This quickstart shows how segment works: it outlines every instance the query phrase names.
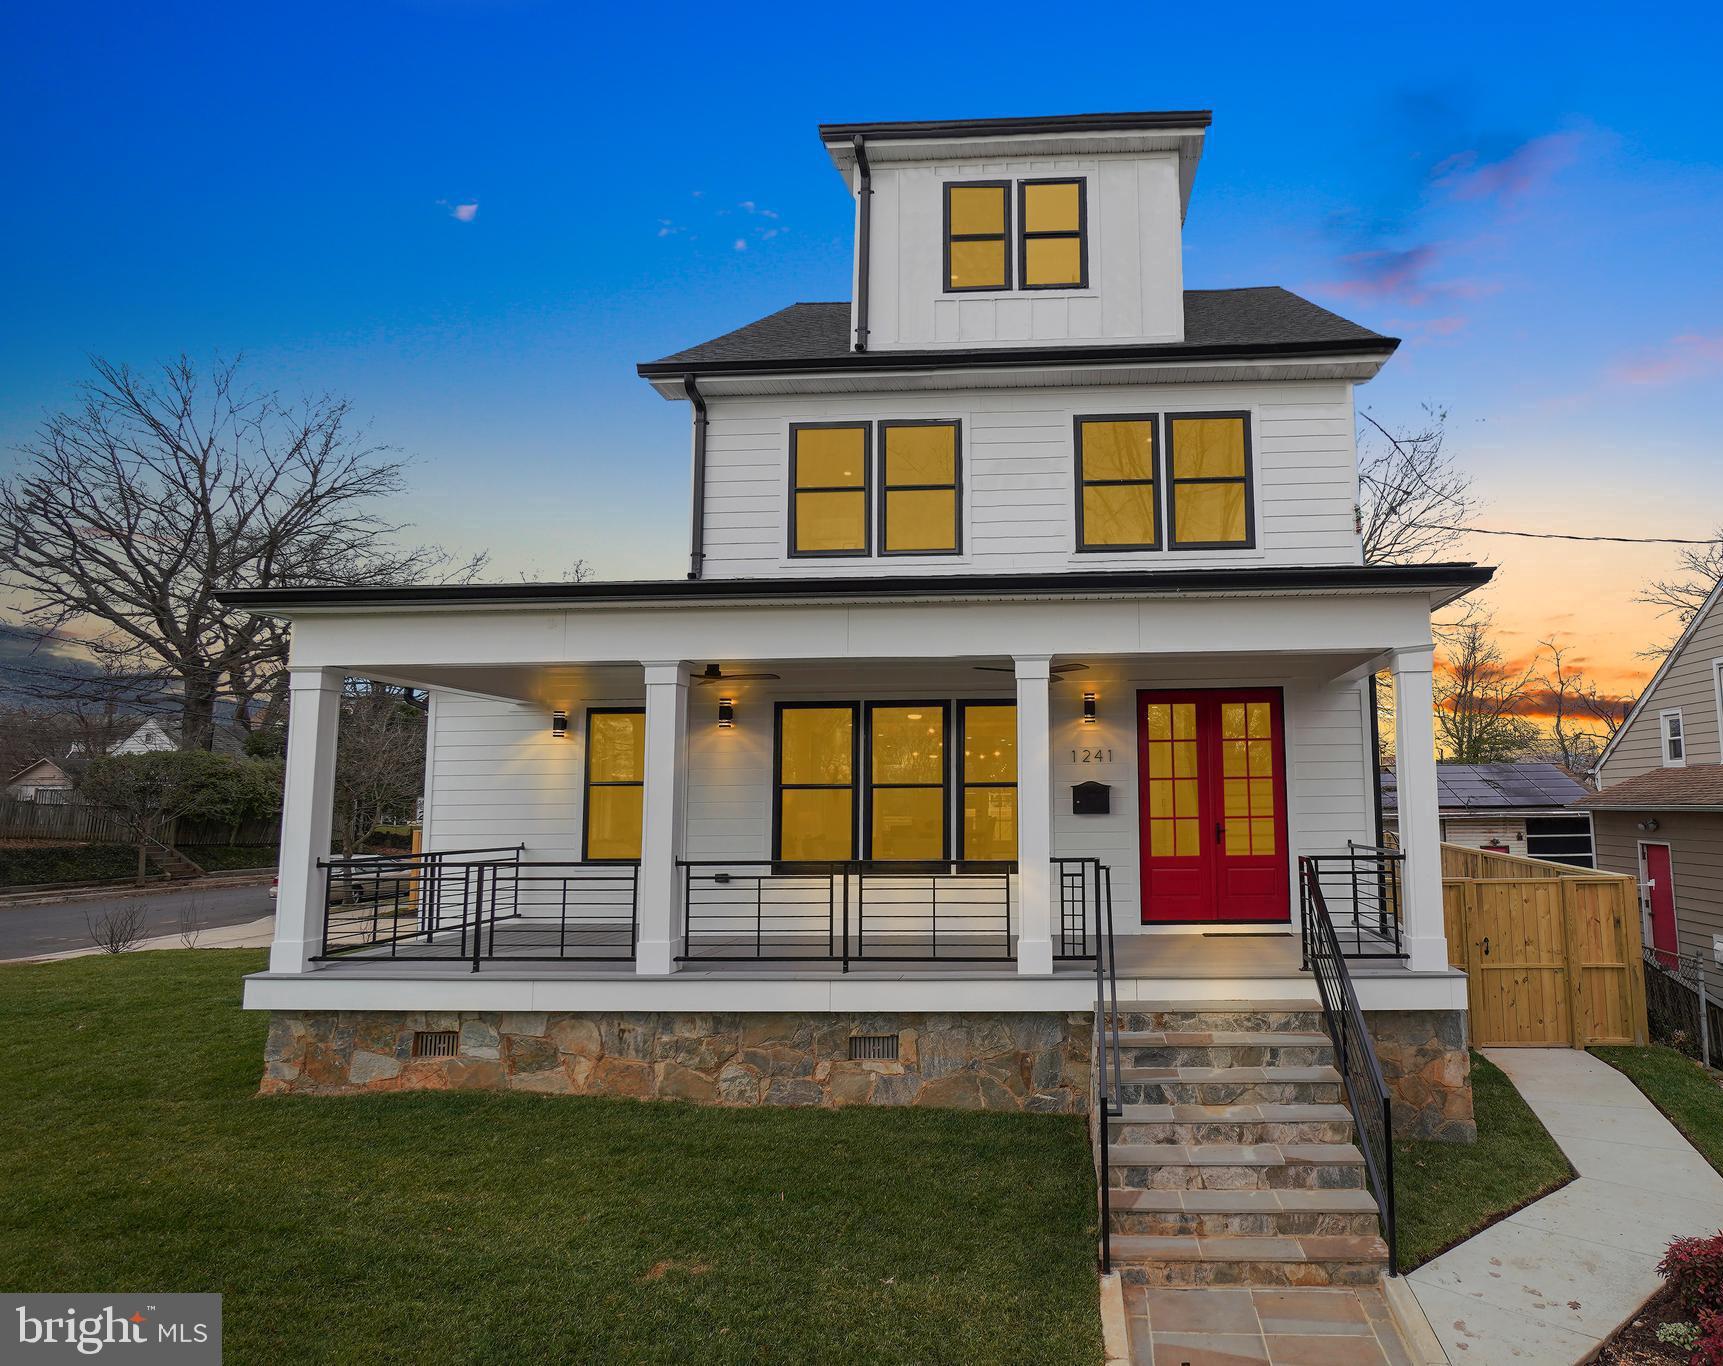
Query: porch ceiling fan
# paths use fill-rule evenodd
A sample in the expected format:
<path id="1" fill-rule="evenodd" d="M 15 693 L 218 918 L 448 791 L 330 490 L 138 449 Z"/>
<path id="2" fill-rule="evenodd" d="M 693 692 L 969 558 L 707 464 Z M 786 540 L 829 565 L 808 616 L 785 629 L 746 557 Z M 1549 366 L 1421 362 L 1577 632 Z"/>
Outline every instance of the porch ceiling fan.
<path id="1" fill-rule="evenodd" d="M 696 680 L 696 686 L 742 681 L 773 680 L 780 679 L 782 675 L 772 672 L 751 672 L 725 673 L 718 663 L 708 663 Z"/>
<path id="2" fill-rule="evenodd" d="M 1060 675 L 1084 671 L 1089 668 L 1086 664 L 1075 662 L 1071 663 L 1050 665 L 1051 683 L 1058 683 Z M 982 665 L 974 666 L 977 670 L 984 671 L 1015 673 L 1015 666 L 997 666 Z"/>

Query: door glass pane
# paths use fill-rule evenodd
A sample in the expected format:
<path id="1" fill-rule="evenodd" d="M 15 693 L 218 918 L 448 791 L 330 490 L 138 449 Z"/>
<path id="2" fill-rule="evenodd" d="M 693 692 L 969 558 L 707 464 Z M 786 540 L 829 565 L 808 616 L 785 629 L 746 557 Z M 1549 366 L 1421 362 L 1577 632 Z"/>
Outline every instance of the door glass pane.
<path id="1" fill-rule="evenodd" d="M 970 782 L 1002 781 L 1015 783 L 1017 775 L 1016 752 L 1016 707 L 1011 704 L 973 705 L 964 709 L 964 780 Z"/>
<path id="2" fill-rule="evenodd" d="M 866 427 L 854 426 L 831 428 L 797 428 L 794 434 L 796 456 L 795 465 L 797 488 L 862 487 L 865 483 L 866 459 Z"/>
<path id="3" fill-rule="evenodd" d="M 780 822 L 780 857 L 787 860 L 845 860 L 852 857 L 853 808 L 851 791 L 847 789 L 788 789 L 781 793 Z"/>
<path id="4" fill-rule="evenodd" d="M 1231 417 L 1208 419 L 1181 418 L 1171 421 L 1173 474 L 1175 478 L 1206 478 L 1241 477 L 1245 474 L 1244 427 L 1242 418 Z"/>
<path id="5" fill-rule="evenodd" d="M 872 858 L 894 860 L 941 860 L 944 856 L 944 831 L 943 826 L 944 788 L 880 788 L 872 793 Z"/>
<path id="6" fill-rule="evenodd" d="M 909 491 L 887 491 L 886 496 L 885 548 L 890 551 L 948 551 L 956 548 L 956 496 L 954 490 L 913 490 Z"/>
<path id="7" fill-rule="evenodd" d="M 1075 182 L 1024 185 L 1024 230 L 1030 232 L 1078 231 L 1080 224 L 1080 186 Z"/>
<path id="8" fill-rule="evenodd" d="M 969 787 L 964 791 L 964 858 L 976 860 L 1012 860 L 1016 858 L 1017 834 L 1016 790 L 1012 787 Z"/>
<path id="9" fill-rule="evenodd" d="M 953 241 L 950 246 L 951 277 L 949 284 L 956 288 L 1003 287 L 1005 282 L 1005 241 L 1001 239 L 988 241 Z"/>
<path id="10" fill-rule="evenodd" d="M 866 549 L 866 494 L 859 492 L 801 493 L 796 494 L 796 549 L 803 552 L 812 551 L 847 550 L 862 551 Z"/>
<path id="11" fill-rule="evenodd" d="M 637 786 L 600 787 L 589 788 L 587 795 L 587 857 L 591 859 L 639 859 L 641 850 L 643 788 Z"/>
<path id="12" fill-rule="evenodd" d="M 875 707 L 871 713 L 871 779 L 877 783 L 919 783 L 942 784 L 945 770 L 943 710 L 939 705 Z"/>
<path id="13" fill-rule="evenodd" d="M 953 186 L 948 189 L 951 234 L 958 235 L 1005 234 L 1006 187 L 1002 186 Z"/>
<path id="14" fill-rule="evenodd" d="M 1032 286 L 1065 285 L 1077 286 L 1081 281 L 1081 239 L 1077 237 L 1031 238 L 1024 243 L 1024 284 Z"/>
<path id="15" fill-rule="evenodd" d="M 849 707 L 836 708 L 786 708 L 781 713 L 781 746 L 780 781 L 791 784 L 849 784 L 852 779 L 852 741 L 853 713 Z"/>
<path id="16" fill-rule="evenodd" d="M 1226 829 L 1224 847 L 1228 856 L 1272 856 L 1277 852 L 1276 825 L 1276 789 L 1271 706 L 1265 702 L 1222 703 L 1222 733 L 1223 803 Z"/>
<path id="17" fill-rule="evenodd" d="M 588 780 L 595 783 L 612 782 L 641 782 L 644 776 L 643 762 L 645 719 L 643 713 L 615 713 L 595 712 L 590 715 L 590 752 L 588 756 Z"/>
<path id="18" fill-rule="evenodd" d="M 1082 425 L 1082 477 L 1086 480 L 1152 480 L 1154 476 L 1153 445 L 1153 423 L 1146 421 L 1113 421 L 1085 420 Z"/>
<path id="19" fill-rule="evenodd" d="M 1191 858 L 1200 854 L 1198 746 L 1194 703 L 1148 703 L 1146 715 L 1147 740 L 1149 853 L 1154 858 Z"/>
<path id="20" fill-rule="evenodd" d="M 1245 492 L 1243 483 L 1194 484 L 1175 485 L 1173 492 L 1175 504 L 1174 521 L 1176 540 L 1182 544 L 1245 542 Z"/>
<path id="21" fill-rule="evenodd" d="M 955 479 L 955 427 L 944 423 L 932 425 L 890 426 L 885 427 L 885 481 L 888 486 L 911 484 L 952 484 Z"/>

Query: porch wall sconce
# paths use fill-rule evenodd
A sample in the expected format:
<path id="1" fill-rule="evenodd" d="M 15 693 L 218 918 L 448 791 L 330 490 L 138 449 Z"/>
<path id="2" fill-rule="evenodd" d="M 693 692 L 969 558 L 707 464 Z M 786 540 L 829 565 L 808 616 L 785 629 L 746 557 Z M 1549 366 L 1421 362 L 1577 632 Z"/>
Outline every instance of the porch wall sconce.
<path id="1" fill-rule="evenodd" d="M 568 716 L 566 711 L 558 709 L 553 711 L 551 732 L 554 738 L 563 739 L 567 738 L 568 732 Z"/>
<path id="2" fill-rule="evenodd" d="M 729 697 L 722 697 L 718 700 L 716 725 L 720 729 L 727 729 L 734 728 L 735 722 L 735 708 L 734 699 Z"/>
<path id="3" fill-rule="evenodd" d="M 1097 694 L 1093 691 L 1085 691 L 1082 698 L 1082 723 L 1086 725 L 1094 725 L 1098 723 L 1097 706 Z"/>

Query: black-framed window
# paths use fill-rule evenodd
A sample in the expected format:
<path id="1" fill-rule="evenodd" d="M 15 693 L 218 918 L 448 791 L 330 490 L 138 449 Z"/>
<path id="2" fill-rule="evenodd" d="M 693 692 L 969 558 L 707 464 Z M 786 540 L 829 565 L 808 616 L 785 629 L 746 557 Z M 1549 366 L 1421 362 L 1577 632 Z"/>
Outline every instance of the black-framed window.
<path id="1" fill-rule="evenodd" d="M 1527 816 L 1525 822 L 1527 855 L 1531 857 L 1587 868 L 1595 867 L 1592 825 L 1587 815 Z"/>
<path id="2" fill-rule="evenodd" d="M 959 702 L 958 775 L 961 813 L 959 858 L 975 862 L 1015 861 L 1017 857 L 1017 775 L 1016 702 L 1005 699 Z"/>
<path id="3" fill-rule="evenodd" d="M 871 422 L 793 423 L 790 428 L 789 478 L 790 482 L 789 555 L 797 557 L 868 555 L 871 551 L 868 499 L 872 426 Z"/>
<path id="4" fill-rule="evenodd" d="M 1088 268 L 1085 177 L 1018 181 L 1019 254 L 1017 279 L 1022 290 L 1087 288 Z"/>
<path id="5" fill-rule="evenodd" d="M 882 555 L 959 553 L 960 549 L 961 422 L 954 420 L 896 420 L 879 422 L 881 456 L 880 539 Z"/>
<path id="6" fill-rule="evenodd" d="M 643 708 L 589 708 L 586 714 L 585 764 L 583 800 L 583 862 L 638 862 L 642 852 L 645 712 Z"/>
<path id="7" fill-rule="evenodd" d="M 866 703 L 867 738 L 866 857 L 871 861 L 900 863 L 945 862 L 949 856 L 948 756 L 949 708 L 945 701 L 890 701 Z"/>
<path id="8" fill-rule="evenodd" d="M 848 861 L 855 857 L 856 801 L 859 774 L 860 733 L 858 704 L 851 702 L 781 702 L 777 704 L 774 767 L 774 859 L 786 862 Z"/>
<path id="9" fill-rule="evenodd" d="M 1008 290 L 1011 286 L 1010 267 L 1010 181 L 947 182 L 944 187 L 944 283 L 946 291 Z"/>
<path id="10" fill-rule="evenodd" d="M 1075 417 L 1074 425 L 1077 547 L 1083 551 L 1154 550 L 1161 544 L 1159 500 L 1157 491 L 1158 425 L 1153 414 L 1117 414 Z"/>
<path id="11" fill-rule="evenodd" d="M 1248 411 L 1166 414 L 1166 427 L 1169 528 L 1168 545 L 1173 549 L 1248 548 L 1254 544 L 1252 445 Z"/>

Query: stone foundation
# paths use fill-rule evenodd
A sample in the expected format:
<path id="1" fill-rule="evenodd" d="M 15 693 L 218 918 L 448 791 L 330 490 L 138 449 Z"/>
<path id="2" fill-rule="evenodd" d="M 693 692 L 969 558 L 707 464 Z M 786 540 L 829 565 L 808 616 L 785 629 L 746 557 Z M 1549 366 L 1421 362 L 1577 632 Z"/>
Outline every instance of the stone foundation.
<path id="1" fill-rule="evenodd" d="M 1469 1059 L 1467 1015 L 1462 1011 L 1369 1011 L 1366 1019 L 1375 1040 L 1384 1079 L 1394 1100 L 1393 1117 L 1395 1137 L 1469 1143 L 1476 1141 Z"/>
<path id="2" fill-rule="evenodd" d="M 482 1089 L 686 1100 L 710 1104 L 832 1106 L 863 1104 L 1071 1113 L 1086 1111 L 1093 1021 L 1084 1014 L 752 1014 L 472 1012 L 324 1012 L 274 1012 L 268 1038 L 262 1092 L 333 1094 L 424 1089 Z M 851 1038 L 855 1035 L 896 1035 L 897 1060 L 851 1061 Z M 459 1040 L 454 1057 L 414 1057 L 415 1036 L 422 1031 L 455 1031 Z"/>

